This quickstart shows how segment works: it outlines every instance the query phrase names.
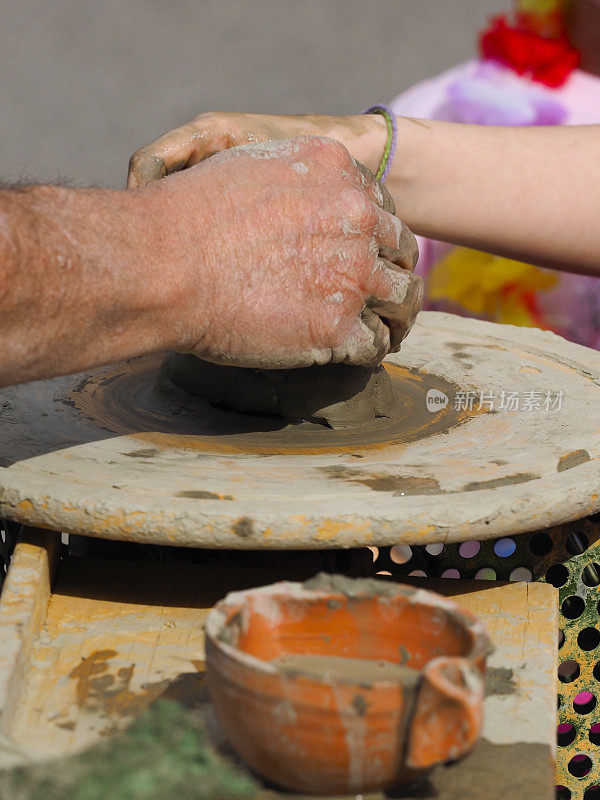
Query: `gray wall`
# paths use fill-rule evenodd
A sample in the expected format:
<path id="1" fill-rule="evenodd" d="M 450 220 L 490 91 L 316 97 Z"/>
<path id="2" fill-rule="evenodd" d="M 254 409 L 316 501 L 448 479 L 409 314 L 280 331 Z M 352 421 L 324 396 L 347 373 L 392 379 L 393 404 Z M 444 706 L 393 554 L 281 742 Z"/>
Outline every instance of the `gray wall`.
<path id="1" fill-rule="evenodd" d="M 474 54 L 476 34 L 491 13 L 509 9 L 509 0 L 0 0 L 0 181 L 70 179 L 76 183 L 122 187 L 129 155 L 138 147 L 201 111 L 218 109 L 289 113 L 299 112 L 352 113 L 379 100 L 388 99 L 415 82 Z"/>

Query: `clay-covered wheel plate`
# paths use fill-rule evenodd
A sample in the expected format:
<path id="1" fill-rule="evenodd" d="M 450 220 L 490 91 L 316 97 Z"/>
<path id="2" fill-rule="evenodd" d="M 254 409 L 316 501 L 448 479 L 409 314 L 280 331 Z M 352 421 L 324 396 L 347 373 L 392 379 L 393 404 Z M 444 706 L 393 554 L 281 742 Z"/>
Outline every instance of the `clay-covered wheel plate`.
<path id="1" fill-rule="evenodd" d="M 435 312 L 423 312 L 400 352 L 385 361 L 397 398 L 398 418 L 379 421 L 359 431 L 333 431 L 315 424 L 287 425 L 280 420 L 218 409 L 175 388 L 156 385 L 161 357 L 138 359 L 82 375 L 2 390 L 0 401 L 0 516 L 60 531 L 149 543 L 221 548 L 331 548 L 487 538 L 533 530 L 585 516 L 600 509 L 600 424 L 600 354 L 547 332 L 488 323 Z"/>

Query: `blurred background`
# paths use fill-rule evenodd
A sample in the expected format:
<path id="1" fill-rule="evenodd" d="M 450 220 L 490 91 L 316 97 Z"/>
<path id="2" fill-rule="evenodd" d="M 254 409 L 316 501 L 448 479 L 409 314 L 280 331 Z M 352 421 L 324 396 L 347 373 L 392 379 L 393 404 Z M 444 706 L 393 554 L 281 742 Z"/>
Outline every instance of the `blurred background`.
<path id="1" fill-rule="evenodd" d="M 232 110 L 280 113 L 314 112 L 352 114 L 378 101 L 386 101 L 418 81 L 471 57 L 475 53 L 477 36 L 492 14 L 507 10 L 508 0 L 93 0 L 0 0 L 0 180 L 5 182 L 70 180 L 79 185 L 123 186 L 129 156 L 137 148 L 204 110 Z"/>
<path id="2" fill-rule="evenodd" d="M 396 115 L 495 125 L 550 125 L 600 123 L 600 0 L 93 0 L 0 0 L 0 182 L 56 182 L 124 188 L 128 159 L 135 150 L 205 110 L 231 110 L 270 113 L 305 113 L 354 114 L 377 102 L 392 101 Z M 600 349 L 600 281 L 596 278 L 553 272 L 486 253 L 421 239 L 418 270 L 426 282 L 426 307 L 506 323 L 547 328 L 575 341 Z"/>

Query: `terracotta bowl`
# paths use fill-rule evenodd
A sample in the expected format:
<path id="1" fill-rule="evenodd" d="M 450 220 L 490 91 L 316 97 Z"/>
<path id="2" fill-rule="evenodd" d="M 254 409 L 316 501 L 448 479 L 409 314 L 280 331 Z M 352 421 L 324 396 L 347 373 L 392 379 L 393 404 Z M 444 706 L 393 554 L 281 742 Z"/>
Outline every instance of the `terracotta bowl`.
<path id="1" fill-rule="evenodd" d="M 321 575 L 303 584 L 286 582 L 227 595 L 210 613 L 206 627 L 207 676 L 210 693 L 220 723 L 233 748 L 258 775 L 288 790 L 311 793 L 360 793 L 393 787 L 415 781 L 437 763 L 458 759 L 473 747 L 481 729 L 485 660 L 492 647 L 480 621 L 444 597 L 423 590 L 384 581 Z"/>

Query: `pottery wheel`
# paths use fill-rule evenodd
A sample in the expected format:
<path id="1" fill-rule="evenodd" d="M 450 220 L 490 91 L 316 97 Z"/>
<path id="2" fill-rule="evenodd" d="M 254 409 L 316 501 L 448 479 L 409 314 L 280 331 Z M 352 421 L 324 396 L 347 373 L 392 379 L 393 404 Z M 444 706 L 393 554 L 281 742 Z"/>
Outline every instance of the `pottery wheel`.
<path id="1" fill-rule="evenodd" d="M 538 529 L 586 516 L 600 509 L 600 354 L 546 332 L 465 319 L 441 313 L 423 312 L 399 353 L 385 359 L 398 409 L 398 418 L 378 420 L 358 431 L 335 431 L 314 423 L 286 424 L 280 419 L 220 409 L 173 386 L 159 387 L 157 379 L 162 356 L 143 358 L 80 375 L 0 391 L 0 516 L 60 531 L 141 542 L 219 548 L 332 548 L 488 538 Z"/>

